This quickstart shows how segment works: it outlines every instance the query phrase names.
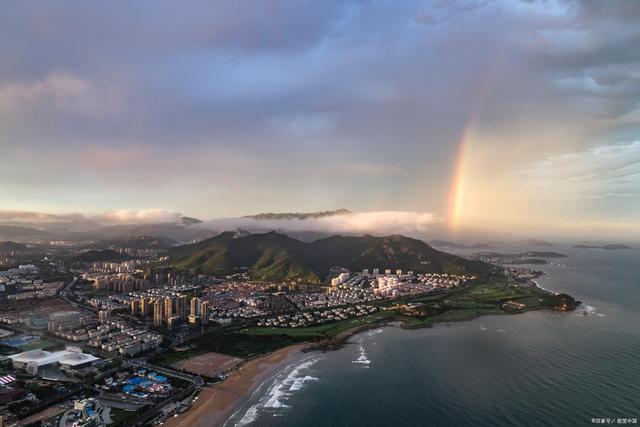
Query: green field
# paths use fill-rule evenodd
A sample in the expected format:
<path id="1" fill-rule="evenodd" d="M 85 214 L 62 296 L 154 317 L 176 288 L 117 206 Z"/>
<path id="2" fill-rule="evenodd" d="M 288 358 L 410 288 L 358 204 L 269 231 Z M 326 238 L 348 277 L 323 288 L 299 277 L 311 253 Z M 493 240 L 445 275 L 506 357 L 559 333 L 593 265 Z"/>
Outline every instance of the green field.
<path id="1" fill-rule="evenodd" d="M 410 317 L 401 315 L 394 310 L 387 310 L 359 318 L 305 328 L 256 328 L 244 329 L 239 332 L 252 336 L 281 335 L 311 340 L 332 338 L 347 330 L 370 324 L 394 320 L 402 321 L 405 327 L 410 328 L 431 326 L 436 323 L 470 320 L 482 315 L 492 315 L 518 312 L 548 308 L 554 308 L 559 303 L 571 298 L 567 296 L 549 296 L 546 292 L 531 286 L 504 281 L 477 284 L 445 294 L 431 295 L 402 302 L 423 303 L 426 309 L 434 308 L 444 312 L 435 315 Z M 515 301 L 526 305 L 525 309 L 516 311 L 504 309 L 501 305 L 507 301 Z"/>
<path id="2" fill-rule="evenodd" d="M 324 339 L 333 338 L 342 332 L 365 325 L 383 321 L 390 320 L 397 316 L 396 312 L 391 310 L 377 312 L 373 314 L 352 319 L 304 328 L 256 328 L 244 329 L 239 332 L 249 335 L 260 336 L 278 334 L 283 334 L 294 337 L 309 339 Z"/>

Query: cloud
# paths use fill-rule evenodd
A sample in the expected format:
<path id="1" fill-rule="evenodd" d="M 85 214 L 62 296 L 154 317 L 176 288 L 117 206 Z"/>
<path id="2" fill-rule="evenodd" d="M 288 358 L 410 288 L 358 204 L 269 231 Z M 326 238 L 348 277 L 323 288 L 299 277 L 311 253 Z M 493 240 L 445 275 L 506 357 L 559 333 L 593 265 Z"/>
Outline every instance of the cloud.
<path id="1" fill-rule="evenodd" d="M 82 219 L 82 215 L 74 213 L 66 214 L 54 214 L 38 212 L 0 209 L 0 221 L 32 222 L 43 222 L 66 221 L 72 221 Z"/>
<path id="2" fill-rule="evenodd" d="M 240 229 L 258 232 L 262 232 L 275 230 L 285 232 L 318 232 L 332 234 L 370 234 L 381 235 L 394 234 L 417 235 L 431 230 L 442 222 L 438 216 L 432 213 L 397 211 L 374 211 L 353 213 L 306 219 L 279 219 L 271 220 L 242 217 L 219 218 L 196 224 L 196 227 L 219 232 Z M 9 221 L 29 223 L 64 222 L 72 223 L 89 221 L 97 225 L 126 224 L 181 223 L 182 214 L 163 209 L 130 210 L 124 209 L 93 215 L 83 215 L 78 213 L 56 214 L 22 211 L 0 210 L 0 221 Z"/>
<path id="3" fill-rule="evenodd" d="M 89 221 L 99 224 L 125 224 L 148 223 L 177 223 L 181 221 L 181 214 L 179 213 L 161 209 L 129 210 L 125 209 L 107 212 L 95 215 L 86 215 L 78 213 L 56 214 L 42 212 L 10 210 L 2 209 L 0 212 L 0 221 L 12 222 L 35 223 L 64 222 L 72 223 Z"/>
<path id="4" fill-rule="evenodd" d="M 199 224 L 198 226 L 219 231 L 240 229 L 246 229 L 250 231 L 260 231 L 277 230 L 287 232 L 311 232 L 357 234 L 363 234 L 367 233 L 376 235 L 399 234 L 414 235 L 425 232 L 435 225 L 441 222 L 440 218 L 432 213 L 396 211 L 376 211 L 374 212 L 361 212 L 315 218 L 299 219 L 287 219 L 269 220 L 249 218 L 245 217 L 216 219 Z"/>
<path id="5" fill-rule="evenodd" d="M 402 176 L 407 176 L 407 171 L 395 165 L 382 163 L 360 162 L 347 162 L 338 164 L 334 167 L 336 171 L 343 174 L 370 177 L 379 177 Z"/>
<path id="6" fill-rule="evenodd" d="M 147 146 L 135 145 L 120 147 L 110 147 L 106 146 L 90 145 L 78 151 L 78 152 L 73 160 L 81 162 L 89 166 L 93 169 L 96 168 L 100 170 L 109 171 L 120 174 L 126 169 L 130 170 L 134 170 L 136 166 L 151 158 L 153 153 Z"/>
<path id="7" fill-rule="evenodd" d="M 553 197 L 567 199 L 626 197 L 637 198 L 640 194 L 640 141 L 629 142 L 596 146 L 583 151 L 567 153 L 551 157 L 534 165 L 524 173 L 531 185 Z"/>
<path id="8" fill-rule="evenodd" d="M 26 82 L 19 81 L 4 85 L 0 85 L 0 110 L 7 114 L 31 114 L 43 111 L 53 114 L 63 113 L 85 117 L 97 118 L 111 115 L 122 111 L 124 104 L 124 94 L 115 90 L 104 87 L 99 87 L 86 80 L 67 73 L 53 72 L 41 80 Z"/>
<path id="9" fill-rule="evenodd" d="M 94 217 L 97 221 L 122 224 L 145 223 L 176 223 L 180 222 L 181 214 L 176 212 L 172 212 L 161 209 L 149 209 L 145 210 L 120 210 L 108 212 Z"/>
<path id="10" fill-rule="evenodd" d="M 564 158 L 562 152 L 585 153 L 595 137 L 602 141 L 635 139 L 640 123 L 640 26 L 639 1 L 608 2 L 560 0 L 482 2 L 475 0 L 253 1 L 226 0 L 177 6 L 144 0 L 122 6 L 107 2 L 75 2 L 56 0 L 42 4 L 15 2 L 0 5 L 0 148 L 0 191 L 3 207 L 25 209 L 36 201 L 50 211 L 98 211 L 137 206 L 172 206 L 196 216 L 236 216 L 248 211 L 316 210 L 345 204 L 359 210 L 447 211 L 448 188 L 462 130 L 474 118 L 477 143 L 470 147 L 466 208 L 506 228 L 504 219 L 525 217 L 530 208 L 515 209 L 522 188 L 529 187 L 531 199 L 565 201 L 598 197 L 607 202 L 634 192 L 633 177 L 615 178 L 607 168 L 594 168 L 606 179 L 584 178 L 551 185 L 567 170 L 595 154 Z M 543 155 L 555 159 L 538 173 L 547 184 L 539 185 L 513 179 L 513 171 L 541 167 L 528 162 Z M 541 217 L 554 210 L 555 203 L 535 203 Z M 618 203 L 604 203 L 614 220 Z M 115 216 L 110 221 L 137 220 L 136 215 Z M 500 195 L 499 209 L 490 196 L 506 186 Z M 584 210 L 561 214 L 585 215 Z"/>

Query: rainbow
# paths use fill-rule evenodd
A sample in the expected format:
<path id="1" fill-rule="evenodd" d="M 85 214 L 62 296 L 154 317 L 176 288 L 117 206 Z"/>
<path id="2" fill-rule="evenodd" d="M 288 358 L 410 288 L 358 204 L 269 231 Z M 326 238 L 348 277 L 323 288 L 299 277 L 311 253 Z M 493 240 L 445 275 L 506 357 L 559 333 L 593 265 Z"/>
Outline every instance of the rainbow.
<path id="1" fill-rule="evenodd" d="M 455 231 L 460 224 L 464 205 L 465 183 L 465 171 L 467 167 L 469 155 L 471 148 L 473 136 L 473 130 L 482 104 L 484 99 L 489 92 L 498 66 L 502 58 L 500 53 L 496 52 L 492 59 L 489 62 L 485 74 L 477 88 L 477 91 L 471 104 L 472 108 L 468 118 L 463 128 L 457 144 L 458 148 L 454 167 L 454 171 L 449 190 L 446 221 L 451 231 Z"/>
<path id="2" fill-rule="evenodd" d="M 453 177 L 450 185 L 447 222 L 451 230 L 455 230 L 459 224 L 462 212 L 464 199 L 465 169 L 471 142 L 471 137 L 474 120 L 470 119 L 464 127 L 458 142 L 458 150 L 455 163 Z"/>

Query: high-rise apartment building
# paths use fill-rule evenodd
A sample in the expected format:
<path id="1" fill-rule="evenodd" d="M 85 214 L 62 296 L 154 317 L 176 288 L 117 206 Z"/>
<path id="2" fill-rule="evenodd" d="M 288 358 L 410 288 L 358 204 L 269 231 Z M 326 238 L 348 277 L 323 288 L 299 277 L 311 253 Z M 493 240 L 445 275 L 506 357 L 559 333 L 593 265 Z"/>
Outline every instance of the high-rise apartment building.
<path id="1" fill-rule="evenodd" d="M 209 321 L 209 302 L 207 301 L 202 301 L 200 305 L 200 312 L 201 324 L 204 326 L 208 325 Z"/>
<path id="2" fill-rule="evenodd" d="M 191 299 L 190 308 L 190 315 L 193 316 L 198 316 L 200 311 L 200 299 L 196 297 L 195 297 Z"/>
<path id="3" fill-rule="evenodd" d="M 165 307 L 164 309 L 164 313 L 165 319 L 167 319 L 173 317 L 174 313 L 174 309 L 173 308 L 174 302 L 172 297 L 166 297 L 164 300 Z"/>
<path id="4" fill-rule="evenodd" d="M 155 300 L 153 304 L 153 325 L 156 327 L 160 327 L 163 325 L 164 319 L 164 311 L 165 305 L 163 301 L 159 300 Z"/>
<path id="5" fill-rule="evenodd" d="M 189 313 L 187 311 L 187 299 L 186 295 L 179 295 L 176 300 L 176 308 L 177 314 L 180 318 L 182 321 L 186 320 Z"/>

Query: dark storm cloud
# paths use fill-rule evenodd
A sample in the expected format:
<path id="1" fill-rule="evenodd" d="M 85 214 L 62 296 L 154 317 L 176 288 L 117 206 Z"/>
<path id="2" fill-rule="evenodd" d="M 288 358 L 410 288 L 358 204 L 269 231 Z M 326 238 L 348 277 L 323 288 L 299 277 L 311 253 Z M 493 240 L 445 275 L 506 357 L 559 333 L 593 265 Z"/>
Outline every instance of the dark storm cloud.
<path id="1" fill-rule="evenodd" d="M 438 93 L 439 81 L 458 67 L 449 65 L 439 70 L 441 35 L 428 34 L 435 42 L 420 42 L 421 34 L 410 23 L 422 7 L 411 3 L 400 6 L 387 2 L 271 2 L 198 4 L 179 9 L 164 3 L 125 5 L 51 3 L 34 9 L 24 4 L 6 9 L 0 37 L 3 41 L 0 74 L 6 85 L 22 84 L 26 91 L 64 79 L 75 80 L 86 88 L 82 93 L 65 93 L 63 88 L 52 88 L 54 103 L 44 95 L 30 97 L 30 115 L 41 124 L 33 128 L 27 119 L 9 124 L 9 134 L 26 144 L 58 137 L 68 142 L 106 136 L 116 144 L 142 138 L 171 143 L 180 136 L 187 145 L 214 138 L 216 144 L 251 144 L 258 134 L 274 140 L 304 139 L 306 133 L 329 129 L 344 130 L 340 122 L 332 123 L 317 111 L 331 110 L 343 117 L 347 130 L 363 139 L 405 130 L 411 135 L 417 131 L 412 111 L 421 110 L 421 115 L 439 110 L 449 115 L 444 88 Z M 388 122 L 392 113 L 398 124 L 394 132 Z M 69 103 L 80 108 L 61 110 L 60 105 Z M 372 112 L 386 120 L 368 120 Z M 361 132 L 375 122 L 379 128 Z M 426 74 L 434 75 L 423 82 Z M 245 123 L 252 123 L 250 132 Z"/>

